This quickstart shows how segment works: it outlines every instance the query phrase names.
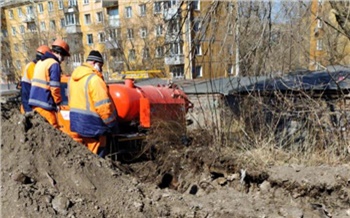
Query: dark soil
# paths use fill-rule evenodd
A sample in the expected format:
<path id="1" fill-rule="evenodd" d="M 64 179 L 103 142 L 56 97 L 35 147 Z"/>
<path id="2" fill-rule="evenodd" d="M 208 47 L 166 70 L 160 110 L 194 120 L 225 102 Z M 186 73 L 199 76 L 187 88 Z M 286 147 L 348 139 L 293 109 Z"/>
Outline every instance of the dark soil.
<path id="1" fill-rule="evenodd" d="M 194 140 L 191 145 L 186 146 L 150 136 L 146 142 L 153 147 L 152 158 L 121 162 L 98 157 L 63 133 L 51 127 L 43 118 L 36 114 L 23 115 L 19 113 L 17 104 L 8 103 L 1 106 L 1 217 L 205 217 L 350 217 L 350 165 L 309 167 L 288 165 L 260 169 L 252 166 L 249 162 L 238 162 L 233 148 L 217 149 L 215 145 L 206 143 L 204 133 L 190 133 Z"/>

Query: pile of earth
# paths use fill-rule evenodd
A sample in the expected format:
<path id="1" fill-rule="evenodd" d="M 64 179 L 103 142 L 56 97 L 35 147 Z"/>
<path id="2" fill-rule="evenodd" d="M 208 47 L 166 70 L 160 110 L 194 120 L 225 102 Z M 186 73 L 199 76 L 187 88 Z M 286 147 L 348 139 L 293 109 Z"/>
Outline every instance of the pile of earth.
<path id="1" fill-rule="evenodd" d="M 101 159 L 63 133 L 51 127 L 43 118 L 36 114 L 21 115 L 18 110 L 18 105 L 13 103 L 1 104 L 1 217 L 174 217 L 350 217 L 350 165 L 333 167 L 329 166 L 307 167 L 291 165 L 275 166 L 265 169 L 252 169 L 248 163 L 236 162 L 234 151 L 226 149 L 213 149 L 214 145 L 204 144 L 202 140 L 195 141 L 189 146 L 177 145 L 163 141 L 156 145 L 156 151 L 152 159 L 121 163 L 110 159 Z"/>

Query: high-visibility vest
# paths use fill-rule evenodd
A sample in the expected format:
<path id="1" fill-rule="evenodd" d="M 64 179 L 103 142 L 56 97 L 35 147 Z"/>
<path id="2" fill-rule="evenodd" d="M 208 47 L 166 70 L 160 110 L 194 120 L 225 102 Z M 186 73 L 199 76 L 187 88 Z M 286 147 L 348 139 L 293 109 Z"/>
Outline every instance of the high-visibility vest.
<path id="1" fill-rule="evenodd" d="M 33 75 L 31 91 L 30 92 L 29 105 L 43 108 L 47 110 L 56 110 L 58 104 L 62 101 L 60 89 L 60 81 L 61 69 L 58 61 L 52 58 L 48 58 L 44 60 L 38 61 L 34 69 L 34 75 Z"/>

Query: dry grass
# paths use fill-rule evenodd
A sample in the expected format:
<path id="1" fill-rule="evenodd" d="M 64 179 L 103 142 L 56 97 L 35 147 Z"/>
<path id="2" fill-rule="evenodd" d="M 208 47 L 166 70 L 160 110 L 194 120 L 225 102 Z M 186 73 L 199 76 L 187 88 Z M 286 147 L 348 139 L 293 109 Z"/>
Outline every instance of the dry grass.
<path id="1" fill-rule="evenodd" d="M 350 162 L 350 142 L 349 121 L 350 115 L 348 110 L 349 106 L 345 98 L 326 100 L 319 97 L 312 97 L 305 93 L 300 93 L 296 95 L 287 95 L 279 93 L 274 93 L 274 95 L 266 96 L 262 96 L 250 95 L 241 97 L 241 101 L 239 105 L 238 113 L 232 113 L 228 117 L 227 110 L 222 118 L 225 126 L 213 128 L 220 129 L 219 133 L 205 128 L 201 130 L 206 137 L 208 141 L 203 143 L 214 146 L 215 152 L 230 153 L 240 162 L 259 167 L 265 167 L 273 165 L 289 164 L 320 165 L 324 164 L 335 165 Z"/>
<path id="2" fill-rule="evenodd" d="M 155 122 L 147 138 L 147 145 L 166 146 L 183 146 L 182 141 L 184 134 L 193 137 L 192 144 L 199 146 L 208 146 L 215 156 L 231 155 L 238 163 L 260 168 L 276 165 L 291 164 L 299 164 L 310 166 L 326 164 L 333 165 L 349 163 L 350 159 L 350 141 L 348 104 L 346 99 L 327 100 L 317 97 L 312 97 L 303 92 L 296 95 L 285 95 L 278 92 L 268 96 L 259 96 L 253 95 L 241 96 L 237 114 L 227 110 L 218 109 L 217 114 L 224 113 L 220 117 L 224 120 L 212 122 L 212 126 L 205 126 L 188 133 L 182 122 L 163 121 L 159 120 Z"/>

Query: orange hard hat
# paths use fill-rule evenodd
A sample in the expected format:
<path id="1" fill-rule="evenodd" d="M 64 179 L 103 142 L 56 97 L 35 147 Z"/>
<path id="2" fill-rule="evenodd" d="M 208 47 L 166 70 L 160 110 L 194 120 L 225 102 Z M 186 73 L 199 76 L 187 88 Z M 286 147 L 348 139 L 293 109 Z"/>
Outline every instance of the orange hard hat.
<path id="1" fill-rule="evenodd" d="M 52 47 L 53 45 L 53 49 L 54 51 L 54 47 L 61 47 L 59 48 L 63 49 L 64 53 L 64 55 L 69 56 L 70 56 L 69 49 L 70 51 L 69 45 L 64 41 L 60 39 L 57 39 L 53 42 Z"/>
<path id="2" fill-rule="evenodd" d="M 48 51 L 50 51 L 50 48 L 46 45 L 42 45 L 38 47 L 36 51 L 42 53 L 40 54 L 44 54 Z"/>

